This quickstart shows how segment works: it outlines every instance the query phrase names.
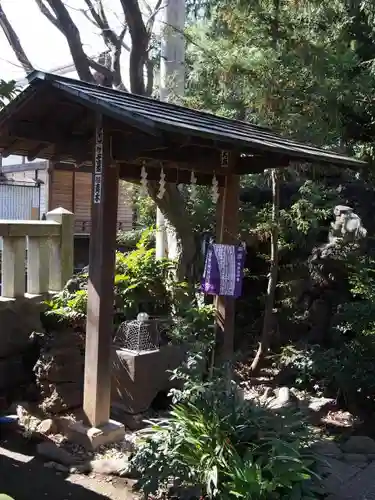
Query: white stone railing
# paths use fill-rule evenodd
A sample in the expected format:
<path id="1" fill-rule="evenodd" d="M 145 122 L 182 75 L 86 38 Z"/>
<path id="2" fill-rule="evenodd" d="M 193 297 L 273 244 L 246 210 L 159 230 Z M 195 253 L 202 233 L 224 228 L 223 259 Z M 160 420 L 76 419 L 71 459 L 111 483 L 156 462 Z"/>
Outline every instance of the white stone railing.
<path id="1" fill-rule="evenodd" d="M 1 297 L 13 299 L 27 295 L 40 295 L 50 292 L 60 291 L 73 274 L 74 248 L 74 214 L 62 208 L 58 208 L 47 213 L 47 220 L 40 221 L 30 220 L 0 220 L 0 236 L 2 240 L 1 281 Z M 27 284 L 25 275 L 27 272 Z"/>

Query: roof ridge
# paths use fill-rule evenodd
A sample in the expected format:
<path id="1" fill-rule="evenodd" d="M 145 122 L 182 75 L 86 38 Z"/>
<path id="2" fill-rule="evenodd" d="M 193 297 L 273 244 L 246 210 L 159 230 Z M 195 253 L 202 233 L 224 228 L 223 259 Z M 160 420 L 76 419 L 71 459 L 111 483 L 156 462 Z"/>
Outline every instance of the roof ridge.
<path id="1" fill-rule="evenodd" d="M 159 104 L 172 108 L 186 110 L 202 114 L 222 120 L 226 122 L 242 124 L 252 127 L 257 130 L 272 133 L 277 135 L 279 133 L 268 127 L 251 123 L 247 121 L 243 120 L 229 118 L 219 115 L 217 115 L 206 110 L 202 110 L 191 108 L 178 104 L 159 100 L 152 97 L 134 93 L 118 89 L 102 86 L 91 82 L 87 82 L 82 80 L 70 78 L 52 73 L 35 70 L 26 76 L 29 84 L 33 81 L 36 80 L 54 81 L 59 80 L 63 82 L 83 85 L 96 90 L 98 88 L 107 92 L 111 92 L 120 95 L 124 95 L 142 100 Z"/>
<path id="2" fill-rule="evenodd" d="M 41 100 L 45 94 L 46 87 L 55 88 L 65 93 L 69 99 L 96 112 L 109 116 L 147 134 L 161 137 L 165 134 L 177 134 L 190 137 L 201 137 L 209 141 L 210 147 L 228 149 L 233 148 L 246 155 L 258 152 L 263 155 L 269 153 L 292 160 L 326 163 L 347 166 L 356 166 L 365 164 L 365 162 L 338 152 L 305 143 L 285 137 L 270 130 L 262 128 L 240 120 L 233 120 L 171 103 L 162 102 L 155 99 L 68 78 L 39 71 L 35 71 L 28 76 L 29 86 L 16 97 L 0 114 L 0 125 L 2 125 L 30 101 L 36 99 Z M 60 99 L 56 93 L 56 100 Z"/>

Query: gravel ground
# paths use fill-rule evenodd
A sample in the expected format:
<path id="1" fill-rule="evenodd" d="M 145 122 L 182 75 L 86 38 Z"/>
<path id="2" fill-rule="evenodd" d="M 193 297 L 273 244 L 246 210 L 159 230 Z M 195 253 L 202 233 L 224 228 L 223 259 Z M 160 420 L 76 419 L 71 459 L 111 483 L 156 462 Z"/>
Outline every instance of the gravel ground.
<path id="1" fill-rule="evenodd" d="M 131 481 L 125 479 L 93 475 L 88 476 L 80 475 L 69 475 L 46 468 L 42 459 L 36 456 L 35 449 L 37 443 L 31 439 L 25 439 L 20 433 L 8 429 L 0 428 L 0 493 L 5 493 L 17 500 L 30 500 L 46 498 L 53 498 L 53 500 L 68 500 L 72 498 L 76 500 L 135 500 L 140 498 L 133 493 Z"/>

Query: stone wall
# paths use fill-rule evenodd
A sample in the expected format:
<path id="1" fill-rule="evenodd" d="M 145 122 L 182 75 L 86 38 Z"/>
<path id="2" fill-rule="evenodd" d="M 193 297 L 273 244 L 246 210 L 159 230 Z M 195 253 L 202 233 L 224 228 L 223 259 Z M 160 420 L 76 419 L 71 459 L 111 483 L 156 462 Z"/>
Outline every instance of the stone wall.
<path id="1" fill-rule="evenodd" d="M 0 410 L 5 406 L 10 404 L 15 399 L 22 399 L 23 395 L 28 393 L 33 387 L 35 379 L 32 370 L 39 353 L 37 342 L 37 334 L 44 334 L 40 316 L 43 306 L 40 296 L 35 298 L 16 299 L 0 299 Z"/>
<path id="2" fill-rule="evenodd" d="M 38 403 L 42 411 L 47 414 L 55 414 L 81 406 L 83 397 L 84 343 L 84 335 L 69 328 L 55 331 L 45 331 L 41 321 L 41 314 L 44 308 L 43 299 L 39 297 L 19 299 L 8 299 L 0 298 L 0 411 L 4 411 L 14 402 L 25 401 Z"/>
<path id="3" fill-rule="evenodd" d="M 14 299 L 0 299 L 0 411 L 6 411 L 12 403 L 27 402 L 34 402 L 44 415 L 54 415 L 68 412 L 82 407 L 83 402 L 85 333 L 52 321 L 47 321 L 48 317 L 44 316 L 42 325 L 41 317 L 44 309 L 43 299 L 39 296 L 34 298 Z M 185 355 L 184 349 L 179 346 L 164 346 L 159 350 L 138 354 L 114 347 L 112 351 L 112 399 L 113 407 L 132 415 L 147 411 L 158 393 L 166 391 L 170 388 L 170 371 L 180 365 Z"/>
<path id="4" fill-rule="evenodd" d="M 34 368 L 35 377 L 40 399 L 40 408 L 44 414 L 51 415 L 57 414 L 81 407 L 83 402 L 84 361 L 85 339 L 85 335 L 81 332 L 74 331 L 72 328 L 65 328 L 60 330 L 56 330 L 49 332 L 41 348 L 39 357 Z"/>

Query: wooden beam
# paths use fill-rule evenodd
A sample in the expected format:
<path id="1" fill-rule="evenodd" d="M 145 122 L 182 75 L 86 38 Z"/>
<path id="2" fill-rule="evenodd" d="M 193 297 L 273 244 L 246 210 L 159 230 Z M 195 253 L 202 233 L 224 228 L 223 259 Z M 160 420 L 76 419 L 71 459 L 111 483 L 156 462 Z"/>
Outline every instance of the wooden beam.
<path id="1" fill-rule="evenodd" d="M 172 167 L 165 166 L 163 169 L 166 182 L 177 184 L 190 184 L 191 178 L 191 171 Z M 133 181 L 139 181 L 141 174 L 141 166 L 136 164 L 120 164 L 120 177 L 122 180 Z M 160 181 L 161 167 L 151 166 L 146 166 L 147 175 L 148 180 L 153 181 Z M 200 172 L 196 172 L 195 175 L 196 176 L 198 185 L 212 185 L 213 173 L 209 174 L 205 174 Z M 224 185 L 225 180 L 223 175 L 217 175 L 219 186 Z"/>
<path id="2" fill-rule="evenodd" d="M 164 148 L 152 149 L 148 147 L 147 142 L 142 149 L 134 150 L 132 155 L 125 158 L 123 152 L 123 145 L 119 143 L 113 143 L 113 156 L 115 160 L 120 161 L 127 160 L 150 159 L 166 162 L 183 163 L 194 163 L 205 166 L 206 170 L 211 166 L 219 167 L 221 153 L 218 149 L 196 147 L 192 146 L 186 147 L 176 145 L 172 143 Z"/>
<path id="3" fill-rule="evenodd" d="M 92 139 L 92 133 L 88 134 L 74 134 L 73 131 L 66 132 L 62 131 L 61 127 L 57 127 L 53 124 L 41 125 L 37 123 L 23 122 L 17 122 L 9 127 L 7 131 L 7 136 L 21 138 L 42 143 L 57 144 L 62 143 L 67 141 L 71 143 L 82 144 L 82 141 L 88 141 Z"/>
<path id="4" fill-rule="evenodd" d="M 125 162 L 140 159 L 152 159 L 160 161 L 171 161 L 177 163 L 193 163 L 209 170 L 211 165 L 219 165 L 220 151 L 216 149 L 204 148 L 196 146 L 181 147 L 177 144 L 165 142 L 163 137 L 148 136 L 141 133 L 121 134 L 114 131 L 111 135 L 111 158 L 118 162 Z M 91 160 L 91 155 L 93 136 L 92 130 L 82 134 L 76 134 L 72 131 L 64 134 L 59 129 L 41 126 L 27 122 L 21 122 L 12 126 L 8 131 L 9 136 L 36 142 L 38 148 L 42 142 L 54 145 L 55 151 L 51 159 L 55 162 L 60 156 L 73 155 L 78 161 L 83 163 Z"/>
<path id="5" fill-rule="evenodd" d="M 42 152 L 48 149 L 51 145 L 47 143 L 41 143 L 31 151 L 28 152 L 27 156 L 27 160 L 30 162 L 34 161 L 39 156 L 40 156 Z"/>
<path id="6" fill-rule="evenodd" d="M 237 158 L 234 165 L 233 170 L 237 175 L 251 174 L 256 173 L 260 173 L 267 169 L 272 168 L 285 168 L 289 166 L 290 162 L 290 158 L 283 156 L 276 155 L 272 155 L 265 153 L 264 155 L 244 156 Z"/>
<path id="7" fill-rule="evenodd" d="M 105 122 L 100 115 L 97 120 L 96 146 L 95 150 L 92 189 L 92 199 L 91 226 L 88 295 L 85 362 L 84 401 L 84 412 L 91 427 L 97 427 L 108 423 L 110 412 L 111 362 L 111 351 L 113 327 L 114 271 L 115 264 L 116 232 L 119 175 L 117 166 L 110 163 L 110 137 L 105 128 Z"/>
<path id="8" fill-rule="evenodd" d="M 224 244 L 238 244 L 237 235 L 238 231 L 239 211 L 239 200 L 240 180 L 238 175 L 228 175 L 219 200 L 217 219 L 217 242 Z M 219 366 L 226 362 L 232 361 L 234 350 L 235 312 L 235 299 L 231 297 L 216 296 L 214 301 L 216 316 L 216 335 L 215 364 Z M 230 163 L 235 162 L 235 158 L 231 154 Z"/>
<path id="9" fill-rule="evenodd" d="M 2 157 L 5 158 L 6 158 L 12 154 L 15 147 L 18 142 L 18 138 L 12 138 L 12 140 L 8 143 L 7 147 L 1 148 L 0 151 Z"/>
<path id="10" fill-rule="evenodd" d="M 141 132 L 133 133 L 122 133 L 116 130 L 110 132 L 111 140 L 110 154 L 112 160 L 122 163 L 126 163 L 144 160 L 175 163 L 186 169 L 211 173 L 220 171 L 223 151 L 215 142 L 205 142 L 201 144 L 192 137 L 190 141 L 185 138 L 180 138 L 181 143 L 176 142 L 178 138 L 169 139 L 165 136 L 150 136 Z M 54 145 L 54 152 L 50 156 L 52 161 L 63 159 L 75 160 L 79 164 L 91 163 L 91 155 L 93 139 L 93 132 L 89 130 L 76 134 L 72 131 L 64 133 L 59 129 L 46 127 L 25 122 L 19 122 L 7 131 L 9 135 L 16 138 L 3 153 L 4 157 L 14 152 L 14 145 L 21 139 L 37 142 L 27 157 L 35 157 L 43 151 L 48 148 L 47 144 Z M 281 168 L 289 165 L 290 158 L 284 155 L 258 151 L 254 151 L 252 155 L 248 150 L 246 156 L 240 155 L 240 152 L 230 152 L 237 157 L 228 170 L 232 171 L 239 175 L 260 172 L 267 168 Z"/>
<path id="11" fill-rule="evenodd" d="M 62 171 L 71 172 L 71 171 L 78 172 L 91 173 L 92 175 L 93 169 L 92 165 L 85 164 L 83 165 L 77 165 L 76 163 L 66 162 L 58 161 L 60 162 L 55 162 L 55 165 L 54 170 L 58 171 Z"/>
<path id="12" fill-rule="evenodd" d="M 191 173 L 189 170 L 166 166 L 164 168 L 164 172 L 166 176 L 166 181 L 172 183 L 190 184 L 191 177 Z M 141 173 L 141 165 L 132 163 L 119 163 L 119 172 L 121 180 L 134 181 L 139 181 Z M 69 163 L 59 162 L 54 164 L 54 170 L 68 171 L 85 172 L 92 173 L 93 166 L 89 165 L 85 165 L 77 167 L 74 163 Z M 146 165 L 149 180 L 157 181 L 160 179 L 161 167 L 153 165 L 154 166 Z M 211 185 L 213 174 L 206 174 L 195 172 L 198 185 Z M 216 175 L 220 186 L 224 185 L 225 180 L 223 175 Z"/>

